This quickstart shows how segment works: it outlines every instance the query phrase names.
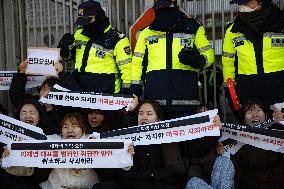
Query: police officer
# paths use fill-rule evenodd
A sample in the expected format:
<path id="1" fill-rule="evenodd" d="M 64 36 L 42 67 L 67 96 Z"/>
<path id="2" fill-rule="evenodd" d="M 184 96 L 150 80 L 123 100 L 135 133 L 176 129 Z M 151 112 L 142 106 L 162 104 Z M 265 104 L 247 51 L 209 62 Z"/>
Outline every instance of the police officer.
<path id="1" fill-rule="evenodd" d="M 144 95 L 145 99 L 157 100 L 161 104 L 166 106 L 166 110 L 170 112 L 175 112 L 180 115 L 172 115 L 174 117 L 192 113 L 193 107 L 199 104 L 198 91 L 198 72 L 204 68 L 210 66 L 214 61 L 214 52 L 205 34 L 205 30 L 201 23 L 195 19 L 188 16 L 178 8 L 175 0 L 155 0 L 153 6 L 155 13 L 155 19 L 149 26 L 140 32 L 133 55 L 132 68 L 132 83 L 131 90 L 138 92 L 140 86 L 144 80 Z"/>
<path id="2" fill-rule="evenodd" d="M 284 13 L 274 4 L 273 4 L 268 0 L 234 0 L 230 2 L 239 5 L 239 13 L 233 22 L 228 25 L 225 36 L 223 46 L 223 55 L 222 59 L 224 80 L 225 82 L 229 78 L 233 79 L 236 84 L 236 88 L 239 99 L 242 102 L 248 99 L 259 99 L 268 105 L 284 101 L 284 18 Z"/>
<path id="3" fill-rule="evenodd" d="M 130 77 L 130 65 L 132 58 L 132 54 L 128 38 L 117 30 L 111 27 L 109 20 L 101 6 L 97 1 L 89 0 L 88 1 L 81 3 L 78 8 L 78 17 L 75 24 L 79 26 L 74 35 L 68 33 L 63 36 L 59 43 L 58 47 L 61 48 L 61 57 L 65 60 L 74 60 L 76 69 L 74 72 L 79 84 L 83 91 L 91 91 L 101 93 L 118 93 L 121 89 L 121 81 L 122 85 L 129 88 L 131 80 Z"/>

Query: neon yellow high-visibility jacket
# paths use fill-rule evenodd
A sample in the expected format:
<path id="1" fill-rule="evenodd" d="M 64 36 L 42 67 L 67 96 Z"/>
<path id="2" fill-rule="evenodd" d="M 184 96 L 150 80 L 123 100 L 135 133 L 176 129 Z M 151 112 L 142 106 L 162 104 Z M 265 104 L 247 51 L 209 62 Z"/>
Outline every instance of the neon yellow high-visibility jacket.
<path id="1" fill-rule="evenodd" d="M 272 10 L 269 17 L 263 27 L 263 31 L 258 34 L 254 34 L 252 30 L 242 22 L 242 21 L 238 16 L 235 21 L 227 28 L 223 44 L 223 54 L 222 58 L 224 82 L 229 78 L 233 79 L 237 84 L 237 93 L 241 101 L 249 99 L 257 98 L 268 104 L 272 104 L 278 101 L 284 101 L 284 18 L 283 14 L 276 5 L 271 5 Z"/>
<path id="2" fill-rule="evenodd" d="M 204 28 L 196 19 L 190 18 L 186 18 L 181 27 L 180 31 L 175 31 L 174 33 L 158 31 L 153 30 L 148 27 L 141 31 L 139 35 L 133 55 L 132 68 L 132 84 L 139 84 L 142 80 L 145 82 L 144 87 L 144 95 L 145 99 L 157 100 L 162 104 L 169 106 L 173 109 L 177 109 L 184 108 L 189 105 L 195 105 L 199 103 L 198 92 L 198 70 L 195 69 L 187 65 L 180 63 L 178 56 L 180 51 L 185 47 L 190 47 L 198 50 L 201 55 L 203 55 L 206 61 L 206 67 L 210 66 L 214 61 L 214 52 L 205 34 Z M 144 58 L 144 65 L 142 63 Z M 144 70 L 147 73 L 143 73 Z"/>
<path id="3" fill-rule="evenodd" d="M 72 48 L 75 48 L 75 59 L 76 73 L 79 83 L 83 90 L 88 91 L 92 91 L 102 93 L 118 93 L 121 88 L 121 79 L 124 86 L 129 87 L 131 82 L 130 66 L 132 59 L 132 54 L 129 41 L 127 37 L 115 29 L 111 28 L 109 25 L 105 30 L 103 35 L 99 36 L 95 39 L 91 39 L 81 33 L 83 29 L 78 29 L 74 35 L 75 41 Z"/>

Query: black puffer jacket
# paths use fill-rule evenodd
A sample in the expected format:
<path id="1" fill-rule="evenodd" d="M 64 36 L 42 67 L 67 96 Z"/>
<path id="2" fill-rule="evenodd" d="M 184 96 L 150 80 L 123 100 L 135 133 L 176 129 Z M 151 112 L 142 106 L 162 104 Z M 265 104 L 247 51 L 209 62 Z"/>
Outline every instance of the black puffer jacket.
<path id="1" fill-rule="evenodd" d="M 136 146 L 135 149 L 134 161 L 134 165 L 129 171 L 125 172 L 123 177 L 121 181 L 121 186 L 126 189 L 177 189 L 176 175 L 175 175 L 164 167 L 164 160 L 161 149 L 161 145 L 151 145 L 147 146 Z"/>
<path id="2" fill-rule="evenodd" d="M 284 189 L 284 156 L 283 154 L 265 150 L 254 147 L 249 145 L 245 145 L 231 158 L 234 164 L 236 172 L 236 188 L 243 189 L 265 189 L 269 188 L 274 189 Z"/>
<path id="3" fill-rule="evenodd" d="M 26 86 L 27 79 L 27 75 L 23 73 L 16 73 L 13 78 L 10 89 L 9 90 L 9 95 L 12 102 L 15 108 L 18 108 L 21 103 L 26 99 L 29 98 L 37 100 L 40 98 L 37 96 L 33 96 L 26 94 L 25 88 Z M 53 106 L 53 109 L 49 111 L 45 111 L 45 117 L 43 122 L 46 124 L 42 127 L 43 130 L 46 135 L 58 134 L 59 130 L 60 123 L 65 114 L 69 112 L 75 111 L 74 108 L 55 106 Z M 80 90 L 72 75 L 62 72 L 59 74 L 60 80 L 60 85 L 71 90 Z"/>

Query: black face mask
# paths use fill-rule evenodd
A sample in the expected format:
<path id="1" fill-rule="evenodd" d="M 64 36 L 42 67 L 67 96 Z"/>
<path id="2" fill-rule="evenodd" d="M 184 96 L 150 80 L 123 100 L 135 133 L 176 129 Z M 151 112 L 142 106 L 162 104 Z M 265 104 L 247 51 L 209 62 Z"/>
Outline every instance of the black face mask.
<path id="1" fill-rule="evenodd" d="M 271 11 L 271 7 L 270 6 L 266 8 L 262 8 L 261 10 L 254 11 L 252 12 L 241 12 L 240 11 L 239 16 L 243 23 L 249 27 L 249 28 L 253 30 L 253 32 L 258 33 L 262 31 L 264 27 L 264 24 L 267 19 L 269 16 Z"/>
<path id="2" fill-rule="evenodd" d="M 107 17 L 103 18 L 99 18 L 99 20 L 88 24 L 84 26 L 83 27 L 83 31 L 81 32 L 82 34 L 87 36 L 91 38 L 95 38 L 95 37 L 100 35 L 104 33 L 104 31 L 110 24 L 110 23 Z"/>
<path id="3" fill-rule="evenodd" d="M 184 17 L 185 19 L 185 14 L 176 7 L 171 7 L 169 8 L 165 8 L 157 9 L 155 12 L 155 20 L 151 23 L 150 28 L 151 29 L 159 31 L 172 32 L 174 32 L 176 25 L 183 20 Z"/>

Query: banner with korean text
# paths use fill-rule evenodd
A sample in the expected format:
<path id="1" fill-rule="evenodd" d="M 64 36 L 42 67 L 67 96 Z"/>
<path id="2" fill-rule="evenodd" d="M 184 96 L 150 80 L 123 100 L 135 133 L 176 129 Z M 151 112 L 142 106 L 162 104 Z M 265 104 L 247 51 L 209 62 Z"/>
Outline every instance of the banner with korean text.
<path id="1" fill-rule="evenodd" d="M 11 85 L 12 80 L 14 76 L 17 72 L 15 71 L 0 71 L 0 91 L 5 90 L 9 90 L 9 89 Z M 27 78 L 26 89 L 31 88 L 37 87 L 42 85 L 42 84 L 46 78 L 45 76 L 28 76 Z"/>
<path id="2" fill-rule="evenodd" d="M 21 121 L 17 120 L 7 116 L 0 114 L 0 142 L 7 144 L 14 141 L 31 140 L 46 140 L 47 138 L 45 134 L 44 136 L 43 130 L 39 128 Z"/>
<path id="3" fill-rule="evenodd" d="M 126 108 L 126 110 L 130 107 L 133 99 L 132 96 L 128 95 L 110 94 L 101 94 L 89 92 L 77 92 L 71 91 L 62 87 L 56 84 L 48 94 L 47 97 L 41 97 L 40 102 L 48 104 L 53 104 L 55 105 L 68 106 L 86 108 L 94 109 L 107 110 L 117 110 L 121 109 Z"/>
<path id="4" fill-rule="evenodd" d="M 266 150 L 271 150 L 271 151 L 284 153 L 284 131 L 277 130 L 271 129 L 261 128 L 249 126 L 233 124 L 229 124 L 227 123 L 222 125 L 222 138 L 225 139 L 232 139 L 237 141 L 240 142 L 237 146 L 238 146 L 234 151 L 233 153 L 237 153 L 236 152 L 242 144 L 240 143 L 248 144 L 252 146 Z"/>
<path id="5" fill-rule="evenodd" d="M 33 48 L 31 47 L 27 49 L 28 59 L 28 64 L 26 70 L 26 74 L 38 75 L 57 76 L 57 74 L 56 70 L 54 66 L 55 63 L 59 62 L 60 54 L 60 49 L 58 48 Z"/>
<path id="6" fill-rule="evenodd" d="M 9 156 L 2 158 L 2 167 L 20 166 L 46 168 L 125 168 L 133 165 L 132 156 L 128 152 L 128 147 L 132 142 L 128 140 L 105 140 L 83 139 L 68 139 L 64 140 L 33 141 L 14 142 L 8 145 L 10 152 Z"/>
<path id="7" fill-rule="evenodd" d="M 108 132 L 102 133 L 92 133 L 94 138 L 109 138 L 131 139 L 135 145 L 146 145 L 167 143 L 184 141 L 189 140 L 200 138 L 207 136 L 220 136 L 220 131 L 219 127 L 214 125 L 213 122 L 214 117 L 217 115 L 218 110 L 211 110 L 209 111 L 185 117 L 169 120 L 158 122 L 151 124 L 142 125 L 120 129 Z"/>

